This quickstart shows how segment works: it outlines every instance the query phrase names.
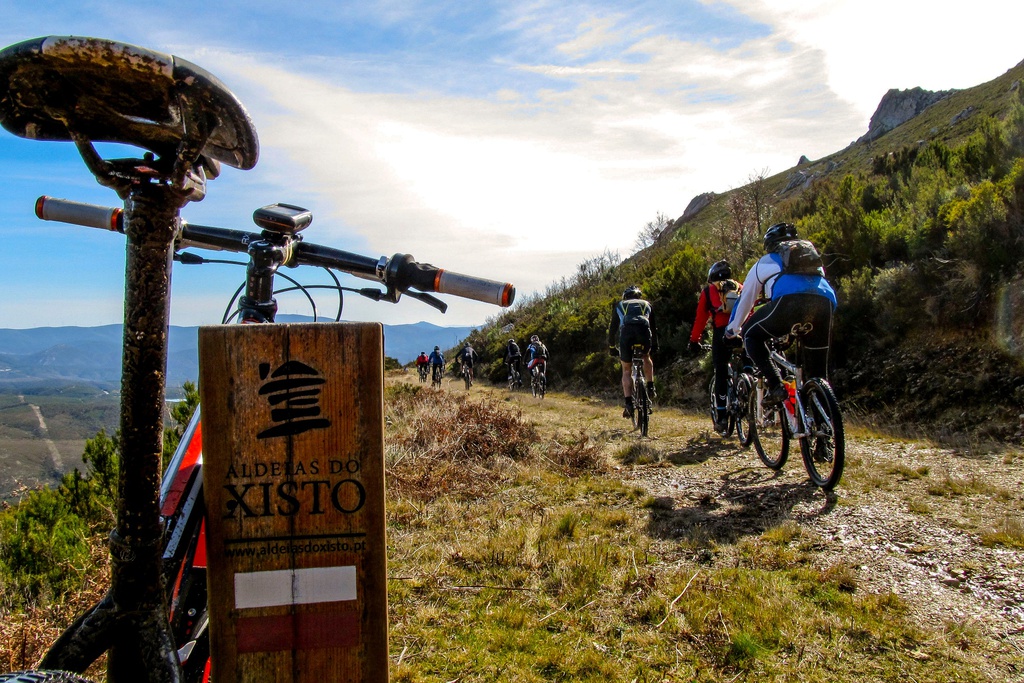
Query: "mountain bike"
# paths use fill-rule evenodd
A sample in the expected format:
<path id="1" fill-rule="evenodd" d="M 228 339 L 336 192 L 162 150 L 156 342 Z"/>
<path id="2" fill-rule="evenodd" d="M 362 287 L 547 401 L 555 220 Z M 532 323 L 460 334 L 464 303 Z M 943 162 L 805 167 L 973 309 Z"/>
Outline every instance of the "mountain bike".
<path id="1" fill-rule="evenodd" d="M 633 351 L 631 373 L 633 407 L 630 414 L 634 430 L 639 430 L 642 436 L 646 437 L 648 433 L 649 422 L 652 406 L 643 367 L 646 354 L 643 344 L 634 344 Z"/>
<path id="2" fill-rule="evenodd" d="M 443 365 L 439 364 L 432 364 L 431 368 L 432 378 L 431 384 L 432 388 L 440 389 L 442 385 L 443 373 Z"/>
<path id="3" fill-rule="evenodd" d="M 465 386 L 467 390 L 472 386 L 472 368 L 466 363 L 461 363 L 461 376 L 464 382 Z"/>
<path id="4" fill-rule="evenodd" d="M 507 378 L 509 391 L 514 391 L 518 388 L 522 388 L 522 379 L 519 371 L 514 363 L 508 363 L 509 373 Z"/>
<path id="5" fill-rule="evenodd" d="M 728 379 L 726 399 L 726 427 L 720 434 L 726 437 L 730 436 L 734 430 L 742 446 L 747 447 L 751 444 L 753 436 L 749 426 L 749 396 L 754 384 L 753 376 L 743 370 L 743 352 L 741 347 L 732 349 L 728 365 Z M 713 425 L 716 421 L 718 414 L 715 386 L 716 377 L 713 373 L 708 386 L 709 410 Z"/>
<path id="6" fill-rule="evenodd" d="M 542 361 L 535 364 L 530 368 L 531 376 L 531 390 L 533 397 L 543 399 L 546 393 L 546 361 Z"/>
<path id="7" fill-rule="evenodd" d="M 845 464 L 845 439 L 842 415 L 833 389 L 825 378 L 817 377 L 804 378 L 802 363 L 803 353 L 803 338 L 811 330 L 810 323 L 795 324 L 788 336 L 772 341 L 770 359 L 779 369 L 789 395 L 781 405 L 763 406 L 762 401 L 767 392 L 766 381 L 759 373 L 748 400 L 751 439 L 762 462 L 771 469 L 780 470 L 787 461 L 791 440 L 798 439 L 806 471 L 812 483 L 826 491 L 831 491 L 839 483 Z M 797 362 L 789 361 L 784 352 L 792 344 Z"/>
<path id="8" fill-rule="evenodd" d="M 428 367 L 425 363 L 417 366 L 417 370 L 420 383 L 425 383 L 428 375 Z"/>
<path id="9" fill-rule="evenodd" d="M 191 247 L 248 254 L 246 281 L 235 293 L 236 312 L 225 316 L 243 322 L 273 322 L 276 314 L 274 279 L 279 267 L 314 266 L 357 276 L 385 286 L 355 289 L 338 286 L 340 319 L 343 290 L 395 304 L 405 294 L 444 311 L 447 305 L 427 292 L 444 293 L 509 306 L 516 296 L 513 285 L 448 272 L 402 254 L 373 258 L 305 242 L 298 233 L 309 225 L 313 215 L 303 208 L 280 203 L 259 209 L 252 215 L 261 233 L 188 224 L 179 219 L 182 206 L 205 197 L 207 180 L 219 176 L 221 162 L 242 170 L 253 168 L 259 155 L 255 130 L 240 102 L 211 74 L 180 58 L 113 41 L 71 37 L 50 37 L 27 41 L 0 51 L 0 89 L 8 94 L 0 103 L 0 125 L 25 138 L 73 141 L 90 171 L 124 200 L 124 210 L 99 207 L 42 197 L 35 203 L 38 217 L 119 232 L 127 237 L 120 443 L 121 456 L 114 529 L 111 533 L 111 585 L 105 597 L 73 623 L 50 648 L 40 663 L 41 670 L 0 676 L 0 681 L 85 681 L 78 675 L 106 651 L 109 682 L 195 683 L 209 679 L 209 649 L 202 491 L 201 426 L 198 409 L 162 478 L 161 467 L 170 271 L 174 261 L 184 264 L 215 262 L 181 250 Z M 116 142 L 145 150 L 140 158 L 103 160 L 92 141 Z"/>

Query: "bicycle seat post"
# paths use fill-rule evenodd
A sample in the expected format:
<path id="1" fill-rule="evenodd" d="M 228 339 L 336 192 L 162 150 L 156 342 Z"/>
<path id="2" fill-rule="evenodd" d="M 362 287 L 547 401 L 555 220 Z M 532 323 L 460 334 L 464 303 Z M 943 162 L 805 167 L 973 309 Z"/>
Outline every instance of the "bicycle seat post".
<path id="1" fill-rule="evenodd" d="M 181 206 L 204 198 L 206 177 L 216 177 L 221 162 L 243 169 L 255 166 L 259 145 L 245 109 L 215 77 L 183 59 L 126 44 L 91 38 L 51 36 L 26 41 L 0 51 L 0 89 L 9 93 L 0 102 L 0 124 L 13 133 L 28 139 L 73 141 L 100 184 L 114 189 L 124 201 L 127 239 L 120 432 L 121 458 L 115 528 L 111 535 L 112 576 L 109 598 L 59 639 L 43 659 L 45 667 L 82 670 L 109 644 L 108 679 L 115 683 L 122 681 L 178 682 L 183 677 L 168 622 L 161 566 L 162 528 L 159 505 L 171 266 Z M 141 159 L 102 160 L 92 141 L 120 143 L 147 150 Z"/>

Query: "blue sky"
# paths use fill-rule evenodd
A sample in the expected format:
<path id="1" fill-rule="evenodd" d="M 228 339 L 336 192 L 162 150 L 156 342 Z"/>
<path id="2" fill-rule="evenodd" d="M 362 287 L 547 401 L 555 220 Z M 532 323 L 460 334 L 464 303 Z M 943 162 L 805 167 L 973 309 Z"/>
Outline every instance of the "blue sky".
<path id="1" fill-rule="evenodd" d="M 308 206 L 315 216 L 306 239 L 375 256 L 404 252 L 452 270 L 512 281 L 524 296 L 573 273 L 577 264 L 607 250 L 627 256 L 641 227 L 659 214 L 678 217 L 695 194 L 737 188 L 754 172 L 786 170 L 803 154 L 814 160 L 840 149 L 866 132 L 870 115 L 889 88 L 959 89 L 988 81 L 1024 59 L 1017 32 L 1024 19 L 1024 5 L 996 0 L 927 5 L 907 0 L 689 0 L 466 2 L 416 0 L 300 2 L 27 2 L 0 0 L 0 47 L 45 35 L 79 35 L 113 39 L 184 57 L 218 76 L 247 107 L 260 137 L 260 162 L 248 172 L 228 168 L 209 184 L 207 199 L 184 207 L 188 222 L 250 229 L 253 209 L 277 201 Z M 117 206 L 117 195 L 95 183 L 70 143 L 27 141 L 0 130 L 0 218 L 6 246 L 0 259 L 0 326 L 97 325 L 120 321 L 124 265 L 123 238 L 108 233 L 38 221 L 31 210 L 39 194 Z M 171 323 L 189 325 L 218 322 L 243 272 L 233 267 L 175 267 Z M 396 323 L 424 320 L 443 325 L 479 324 L 497 310 L 452 298 L 447 316 L 408 298 L 396 306 L 349 299 L 345 318 Z M 307 313 L 302 303 L 281 298 L 282 311 Z"/>

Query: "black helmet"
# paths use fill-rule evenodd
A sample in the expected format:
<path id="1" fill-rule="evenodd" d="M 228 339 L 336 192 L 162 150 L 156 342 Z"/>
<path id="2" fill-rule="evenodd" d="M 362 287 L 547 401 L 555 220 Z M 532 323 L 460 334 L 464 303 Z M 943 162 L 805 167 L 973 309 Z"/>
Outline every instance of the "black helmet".
<path id="1" fill-rule="evenodd" d="M 640 288 L 636 285 L 632 285 L 624 291 L 622 296 L 622 300 L 638 299 L 642 298 L 642 292 Z"/>
<path id="2" fill-rule="evenodd" d="M 768 228 L 763 239 L 763 244 L 765 252 L 769 252 L 773 250 L 778 243 L 788 240 L 798 238 L 796 227 L 792 224 L 783 222 L 774 224 Z"/>
<path id="3" fill-rule="evenodd" d="M 712 265 L 708 272 L 707 280 L 709 283 L 729 279 L 732 277 L 731 268 L 727 260 L 720 260 Z"/>
<path id="4" fill-rule="evenodd" d="M 434 349 L 436 351 L 440 350 L 439 349 L 439 346 L 435 346 Z"/>

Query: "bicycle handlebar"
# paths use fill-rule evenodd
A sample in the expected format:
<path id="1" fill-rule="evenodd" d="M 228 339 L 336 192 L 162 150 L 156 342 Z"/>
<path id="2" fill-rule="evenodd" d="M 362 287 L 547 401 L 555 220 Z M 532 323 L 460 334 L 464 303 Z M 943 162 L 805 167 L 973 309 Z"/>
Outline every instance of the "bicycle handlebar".
<path id="1" fill-rule="evenodd" d="M 35 211 L 37 217 L 43 220 L 55 221 L 108 230 L 123 233 L 123 209 L 103 207 L 66 200 L 41 196 L 36 200 Z"/>
<path id="2" fill-rule="evenodd" d="M 514 303 L 515 289 L 513 284 L 448 271 L 430 264 L 418 263 L 409 254 L 396 254 L 389 258 L 382 256 L 377 259 L 321 245 L 305 242 L 297 238 L 291 244 L 291 254 L 285 266 L 311 265 L 334 269 L 366 279 L 375 280 L 404 293 L 410 288 L 424 292 L 437 292 L 506 307 Z M 103 207 L 44 196 L 36 200 L 35 213 L 41 219 L 124 233 L 122 209 Z M 246 253 L 250 243 L 267 238 L 266 234 L 191 224 L 182 222 L 175 250 L 190 247 Z"/>

